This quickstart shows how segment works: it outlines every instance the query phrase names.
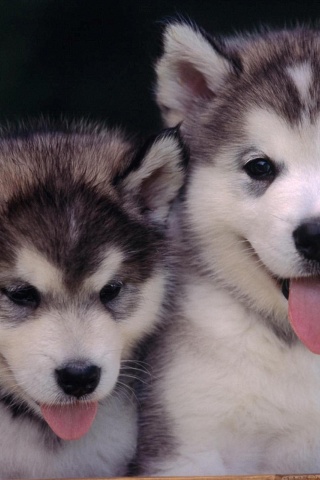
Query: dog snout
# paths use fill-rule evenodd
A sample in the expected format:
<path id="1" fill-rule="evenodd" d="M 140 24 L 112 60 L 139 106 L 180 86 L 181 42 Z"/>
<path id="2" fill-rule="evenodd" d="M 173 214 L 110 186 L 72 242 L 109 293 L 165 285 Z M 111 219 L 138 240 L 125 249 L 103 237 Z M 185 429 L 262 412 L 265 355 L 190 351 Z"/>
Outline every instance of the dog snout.
<path id="1" fill-rule="evenodd" d="M 56 378 L 58 384 L 65 394 L 79 398 L 94 391 L 97 387 L 100 381 L 101 373 L 101 368 L 95 365 L 81 362 L 74 362 L 66 365 L 62 368 L 55 370 Z"/>
<path id="2" fill-rule="evenodd" d="M 307 259 L 316 261 L 320 263 L 320 218 L 319 218 L 302 223 L 293 233 L 293 236 L 296 247 L 299 253 Z"/>

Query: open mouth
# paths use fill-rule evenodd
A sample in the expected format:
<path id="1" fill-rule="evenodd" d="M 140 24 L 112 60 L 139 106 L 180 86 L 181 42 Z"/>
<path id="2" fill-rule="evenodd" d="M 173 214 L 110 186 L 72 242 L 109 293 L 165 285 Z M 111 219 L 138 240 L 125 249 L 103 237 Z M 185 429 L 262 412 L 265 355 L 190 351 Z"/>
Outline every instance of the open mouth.
<path id="1" fill-rule="evenodd" d="M 89 430 L 96 416 L 98 406 L 98 402 L 81 402 L 77 401 L 77 402 L 66 404 L 40 405 L 41 412 L 44 419 L 55 434 L 60 438 L 64 440 L 77 440 L 86 434 Z"/>
<path id="2" fill-rule="evenodd" d="M 287 300 L 289 299 L 289 295 L 290 281 L 289 279 L 283 279 L 281 283 L 281 289 L 282 293 Z"/>
<path id="3" fill-rule="evenodd" d="M 280 282 L 282 293 L 288 301 L 288 317 L 291 325 L 294 331 L 302 343 L 313 353 L 320 354 L 320 276 L 311 276 L 309 277 L 303 277 L 299 278 L 285 279 Z"/>

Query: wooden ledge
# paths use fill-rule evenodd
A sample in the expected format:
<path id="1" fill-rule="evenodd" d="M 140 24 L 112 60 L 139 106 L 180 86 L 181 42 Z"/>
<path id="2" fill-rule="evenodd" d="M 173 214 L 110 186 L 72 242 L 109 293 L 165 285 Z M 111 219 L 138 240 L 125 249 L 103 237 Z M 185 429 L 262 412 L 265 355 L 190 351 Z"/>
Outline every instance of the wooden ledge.
<path id="1" fill-rule="evenodd" d="M 62 479 L 65 480 L 133 480 L 131 479 L 140 480 L 162 480 L 166 479 L 177 480 L 238 480 L 320 480 L 320 474 L 310 474 L 302 475 L 263 475 L 223 476 L 202 476 L 194 477 L 196 476 L 188 477 L 126 477 L 104 478 L 84 478 L 78 479 L 74 478 L 70 479 Z M 44 479 L 47 480 L 60 480 L 58 479 Z"/>

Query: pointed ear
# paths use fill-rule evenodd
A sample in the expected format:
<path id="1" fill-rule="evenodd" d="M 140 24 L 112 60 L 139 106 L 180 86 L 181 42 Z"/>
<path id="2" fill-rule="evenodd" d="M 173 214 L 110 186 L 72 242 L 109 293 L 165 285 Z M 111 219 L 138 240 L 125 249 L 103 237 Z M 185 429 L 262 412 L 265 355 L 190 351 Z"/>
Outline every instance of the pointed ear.
<path id="1" fill-rule="evenodd" d="M 139 201 L 140 209 L 147 218 L 160 226 L 165 226 L 172 203 L 178 194 L 184 182 L 185 173 L 187 162 L 187 150 L 182 141 L 179 132 L 178 127 L 162 131 L 158 136 L 151 139 L 138 151 L 129 165 L 123 173 L 118 177 L 114 183 L 129 202 L 133 197 Z"/>
<path id="2" fill-rule="evenodd" d="M 223 45 L 197 29 L 185 23 L 175 23 L 168 25 L 164 33 L 164 51 L 163 55 L 156 64 L 157 83 L 156 92 L 156 97 L 166 124 L 171 127 L 182 121 L 194 103 L 202 99 L 211 98 L 215 96 L 224 82 L 227 75 L 236 67 L 234 59 L 229 58 L 223 51 Z"/>

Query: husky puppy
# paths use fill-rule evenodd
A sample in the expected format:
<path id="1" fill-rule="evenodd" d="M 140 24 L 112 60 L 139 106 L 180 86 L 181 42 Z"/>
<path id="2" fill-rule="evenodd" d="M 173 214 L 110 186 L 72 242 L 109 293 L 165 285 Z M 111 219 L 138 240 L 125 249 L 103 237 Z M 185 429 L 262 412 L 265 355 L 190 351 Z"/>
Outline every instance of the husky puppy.
<path id="1" fill-rule="evenodd" d="M 139 152 L 131 140 L 118 131 L 109 131 L 91 126 L 75 125 L 58 130 L 47 124 L 36 130 L 25 129 L 2 131 L 0 138 L 0 426 L 0 478 L 34 478 L 110 476 L 123 475 L 135 451 L 137 427 L 136 406 L 132 383 L 140 367 L 135 361 L 134 351 L 140 341 L 156 327 L 167 275 L 164 259 L 164 229 L 170 205 L 182 183 L 183 171 L 180 141 L 173 130 L 164 132 Z"/>
<path id="2" fill-rule="evenodd" d="M 147 359 L 153 368 L 154 380 L 144 394 L 138 464 L 142 475 L 210 475 L 276 473 L 320 473 L 320 289 L 320 32 L 307 27 L 220 39 L 211 37 L 192 25 L 176 22 L 167 26 L 164 37 L 164 53 L 157 65 L 157 99 L 168 127 L 182 121 L 181 132 L 190 150 L 190 167 L 185 192 L 176 209 L 175 232 L 177 248 L 175 302 L 169 314 L 172 320 Z"/>

